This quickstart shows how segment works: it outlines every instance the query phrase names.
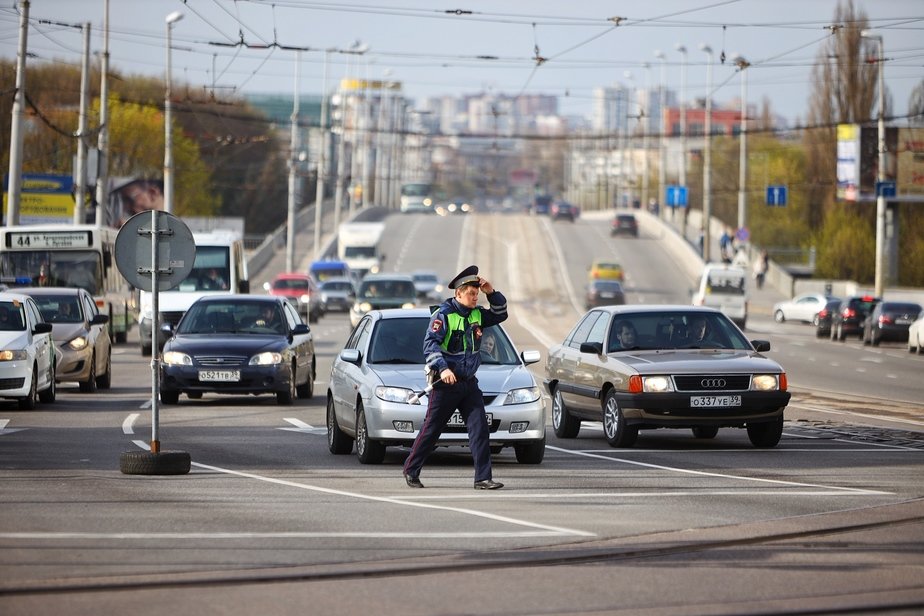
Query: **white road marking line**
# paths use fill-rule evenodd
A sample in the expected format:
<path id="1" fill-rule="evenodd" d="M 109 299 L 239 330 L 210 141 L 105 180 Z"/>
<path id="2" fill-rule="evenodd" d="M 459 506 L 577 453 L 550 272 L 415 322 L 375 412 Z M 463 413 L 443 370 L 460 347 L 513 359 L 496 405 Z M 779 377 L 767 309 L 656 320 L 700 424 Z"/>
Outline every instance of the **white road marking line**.
<path id="1" fill-rule="evenodd" d="M 335 495 L 377 502 L 445 511 L 462 514 L 515 525 L 528 527 L 559 536 L 571 536 L 594 537 L 595 533 L 573 529 L 546 525 L 470 509 L 443 506 L 418 502 L 401 500 L 389 497 L 380 497 L 334 489 L 287 480 L 269 477 L 193 462 L 193 466 L 212 471 L 309 491 Z"/>
<path id="2" fill-rule="evenodd" d="M 127 539 L 136 540 L 159 539 L 206 539 L 210 540 L 223 539 L 227 540 L 264 538 L 269 539 L 357 538 L 362 539 L 378 538 L 395 539 L 445 539 L 559 537 L 562 533 L 547 531 L 489 532 L 348 532 L 242 532 L 238 533 L 222 532 L 205 533 L 201 532 L 179 533 L 106 533 L 56 532 L 43 533 L 35 532 L 16 532 L 0 533 L 0 539 L 55 540 L 114 540 Z"/>
<path id="3" fill-rule="evenodd" d="M 133 429 L 133 425 L 139 416 L 139 413 L 134 413 L 127 416 L 123 422 L 122 427 L 123 434 L 129 435 L 134 433 Z"/>
<path id="4" fill-rule="evenodd" d="M 582 451 L 570 450 L 547 445 L 545 448 L 564 453 L 622 463 L 649 468 L 684 474 L 754 482 L 814 488 L 860 494 L 883 495 L 890 495 L 894 493 L 887 492 L 818 484 L 780 480 L 756 477 L 743 476 L 679 468 L 636 461 L 621 458 L 589 453 Z"/>
<path id="5" fill-rule="evenodd" d="M 314 427 L 296 418 L 282 418 L 287 422 L 291 423 L 295 427 L 291 428 L 276 428 L 280 430 L 314 434 L 326 434 L 327 430 L 326 427 Z"/>
<path id="6" fill-rule="evenodd" d="M 769 495 L 794 496 L 819 496 L 830 497 L 835 496 L 852 497 L 859 496 L 855 494 L 828 490 L 786 490 L 764 489 L 760 490 L 748 489 L 735 490 L 731 489 L 707 490 L 674 490 L 643 492 L 627 492 L 619 490 L 608 492 L 597 491 L 588 493 L 565 492 L 561 493 L 549 493 L 518 491 L 497 492 L 496 498 L 506 500 L 533 499 L 551 500 L 596 498 L 601 499 L 643 498 L 663 498 L 713 496 L 765 496 Z M 414 496 L 414 500 L 468 500 L 478 496 L 455 495 Z"/>
<path id="7" fill-rule="evenodd" d="M 15 428 L 7 429 L 6 427 L 10 420 L 8 419 L 0 419 L 0 435 L 11 434 L 20 431 L 27 430 L 27 428 Z"/>

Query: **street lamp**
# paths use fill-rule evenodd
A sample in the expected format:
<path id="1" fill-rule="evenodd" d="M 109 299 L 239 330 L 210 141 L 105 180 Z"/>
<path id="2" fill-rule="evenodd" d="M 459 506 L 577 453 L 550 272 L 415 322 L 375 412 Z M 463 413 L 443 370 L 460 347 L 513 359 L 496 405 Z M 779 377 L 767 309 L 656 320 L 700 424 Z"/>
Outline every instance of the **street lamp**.
<path id="1" fill-rule="evenodd" d="M 703 192 L 703 212 L 702 235 L 703 239 L 702 254 L 703 260 L 708 263 L 710 258 L 711 232 L 710 234 L 711 219 L 711 104 L 713 49 L 705 43 L 701 43 L 699 47 L 707 56 L 707 78 L 705 106 L 705 118 Z"/>
<path id="2" fill-rule="evenodd" d="M 665 87 L 665 69 L 666 57 L 664 53 L 658 50 L 653 53 L 660 60 L 661 68 L 660 72 L 659 101 L 658 112 L 660 117 L 657 123 L 660 132 L 659 155 L 659 189 L 658 200 L 662 218 L 666 218 L 665 206 L 666 202 L 665 186 L 666 182 L 666 155 L 666 128 L 664 123 Z"/>
<path id="3" fill-rule="evenodd" d="M 885 181 L 886 153 L 884 116 L 884 50 L 883 37 L 870 30 L 864 30 L 860 32 L 862 38 L 878 41 L 878 161 L 876 211 L 876 241 L 875 264 L 875 295 L 881 297 L 884 290 L 884 266 L 886 211 L 886 201 L 881 183 Z"/>
<path id="4" fill-rule="evenodd" d="M 679 184 L 686 187 L 686 162 L 687 142 L 686 113 L 685 94 L 686 78 L 687 50 L 685 46 L 681 44 L 677 44 L 675 48 L 681 55 L 681 70 L 680 93 L 680 121 L 681 151 Z"/>
<path id="5" fill-rule="evenodd" d="M 741 73 L 741 122 L 739 152 L 739 176 L 738 199 L 738 230 L 745 231 L 747 224 L 746 186 L 747 166 L 747 68 L 751 65 L 746 59 L 738 54 L 733 54 L 733 61 Z"/>
<path id="6" fill-rule="evenodd" d="M 172 72 L 171 65 L 172 25 L 182 19 L 184 15 L 181 11 L 174 11 L 166 16 L 166 77 L 165 98 L 165 149 L 163 178 L 164 182 L 164 208 L 166 212 L 173 213 L 174 197 L 172 142 L 172 115 L 171 90 Z"/>

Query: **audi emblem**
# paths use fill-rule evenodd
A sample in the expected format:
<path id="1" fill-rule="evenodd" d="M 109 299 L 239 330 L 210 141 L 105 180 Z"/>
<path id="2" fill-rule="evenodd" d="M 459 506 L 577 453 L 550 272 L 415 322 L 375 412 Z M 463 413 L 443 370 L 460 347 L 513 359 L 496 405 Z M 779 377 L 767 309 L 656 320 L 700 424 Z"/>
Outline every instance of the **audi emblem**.
<path id="1" fill-rule="evenodd" d="M 708 379 L 703 379 L 701 382 L 701 386 L 705 389 L 720 389 L 726 387 L 726 380 L 721 378 L 710 378 Z"/>

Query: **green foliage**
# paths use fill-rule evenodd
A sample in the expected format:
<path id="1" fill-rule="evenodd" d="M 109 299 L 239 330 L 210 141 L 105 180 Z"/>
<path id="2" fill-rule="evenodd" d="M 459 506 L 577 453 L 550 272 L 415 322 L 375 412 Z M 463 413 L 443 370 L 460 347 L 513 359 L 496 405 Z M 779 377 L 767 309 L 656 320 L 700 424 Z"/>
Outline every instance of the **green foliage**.
<path id="1" fill-rule="evenodd" d="M 823 230 L 818 237 L 818 247 L 815 277 L 822 278 L 854 280 L 862 284 L 872 284 L 875 278 L 875 221 L 871 222 L 869 214 L 857 212 L 858 206 L 845 205 L 828 213 Z"/>

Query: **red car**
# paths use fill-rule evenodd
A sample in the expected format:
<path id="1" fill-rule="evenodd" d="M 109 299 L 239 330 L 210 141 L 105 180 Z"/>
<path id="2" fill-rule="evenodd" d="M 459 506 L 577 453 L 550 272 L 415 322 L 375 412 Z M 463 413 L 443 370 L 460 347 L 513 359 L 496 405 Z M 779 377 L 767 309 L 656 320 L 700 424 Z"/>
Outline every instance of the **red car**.
<path id="1" fill-rule="evenodd" d="M 265 283 L 264 288 L 272 295 L 286 297 L 300 315 L 304 316 L 310 324 L 316 322 L 324 313 L 320 290 L 316 282 L 308 275 L 297 273 L 281 273 L 276 276 L 272 282 Z"/>

